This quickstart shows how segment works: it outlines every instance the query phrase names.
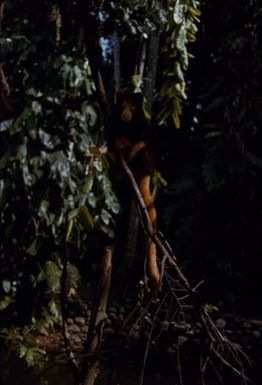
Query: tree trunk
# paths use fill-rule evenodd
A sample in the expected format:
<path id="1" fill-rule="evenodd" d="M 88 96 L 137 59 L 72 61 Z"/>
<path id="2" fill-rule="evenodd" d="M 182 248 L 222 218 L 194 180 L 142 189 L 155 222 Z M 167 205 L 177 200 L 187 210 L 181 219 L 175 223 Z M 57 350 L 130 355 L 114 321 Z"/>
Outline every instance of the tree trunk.
<path id="1" fill-rule="evenodd" d="M 132 197 L 132 201 L 130 206 L 130 210 L 128 224 L 127 236 L 125 244 L 124 255 L 124 265 L 130 270 L 134 263 L 137 246 L 138 231 L 139 225 L 139 220 L 138 213 L 135 201 Z"/>
<path id="2" fill-rule="evenodd" d="M 145 77 L 144 93 L 146 98 L 146 106 L 148 111 L 150 112 L 152 111 L 152 107 L 154 96 L 156 84 L 157 68 L 158 64 L 159 50 L 159 45 L 160 37 L 159 32 L 155 31 L 157 32 L 152 32 L 149 38 L 148 50 L 146 64 L 144 77 Z"/>
<path id="3" fill-rule="evenodd" d="M 113 37 L 114 45 L 113 52 L 113 56 L 114 74 L 114 83 L 115 91 L 117 92 L 120 88 L 121 76 L 120 57 L 120 44 L 118 35 L 116 31 L 115 30 Z"/>

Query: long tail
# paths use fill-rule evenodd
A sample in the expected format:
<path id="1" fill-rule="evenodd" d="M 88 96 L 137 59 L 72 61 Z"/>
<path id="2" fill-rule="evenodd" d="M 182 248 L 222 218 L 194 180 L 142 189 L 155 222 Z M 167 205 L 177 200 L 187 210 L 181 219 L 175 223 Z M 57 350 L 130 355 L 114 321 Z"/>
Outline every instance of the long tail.
<path id="1" fill-rule="evenodd" d="M 152 195 L 150 189 L 151 175 L 147 175 L 142 177 L 138 184 L 139 188 L 144 200 L 148 213 L 151 223 L 154 229 L 156 228 L 157 220 L 157 215 Z M 160 279 L 160 275 L 159 268 L 157 262 L 157 249 L 155 244 L 151 239 L 147 245 L 147 271 L 151 285 L 155 288 L 159 288 Z"/>

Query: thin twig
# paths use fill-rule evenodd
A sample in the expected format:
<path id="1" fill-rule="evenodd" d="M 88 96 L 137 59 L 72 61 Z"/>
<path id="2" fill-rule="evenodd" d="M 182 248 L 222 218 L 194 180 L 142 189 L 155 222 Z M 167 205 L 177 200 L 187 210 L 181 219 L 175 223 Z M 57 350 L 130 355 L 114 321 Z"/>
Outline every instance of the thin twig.
<path id="1" fill-rule="evenodd" d="M 201 381 L 201 385 L 206 385 L 204 374 L 205 374 L 205 370 L 203 370 L 203 358 L 201 354 L 200 357 L 200 369 Z"/>
<path id="2" fill-rule="evenodd" d="M 245 379 L 247 377 L 239 370 L 231 364 L 225 359 L 224 358 L 216 349 L 212 347 L 212 351 L 217 358 L 219 358 L 219 359 L 224 365 L 228 367 L 235 373 L 240 377 L 243 378 L 243 375 Z"/>
<path id="3" fill-rule="evenodd" d="M 224 383 L 223 379 L 215 365 L 211 359 L 209 360 L 209 364 L 215 373 L 220 383 L 223 385 Z"/>
<path id="4" fill-rule="evenodd" d="M 155 324 L 156 319 L 160 310 L 164 303 L 169 293 L 170 292 L 167 292 L 162 300 L 159 305 L 155 313 L 154 317 L 152 321 L 152 325 L 150 331 L 148 339 L 144 356 L 142 369 L 139 382 L 139 385 L 143 385 L 144 377 L 146 362 L 148 356 L 149 350 L 151 344 L 152 336 Z"/>
<path id="5" fill-rule="evenodd" d="M 180 344 L 178 339 L 177 346 L 177 363 L 178 369 L 179 381 L 180 385 L 184 385 L 182 373 L 181 361 L 180 352 Z"/>

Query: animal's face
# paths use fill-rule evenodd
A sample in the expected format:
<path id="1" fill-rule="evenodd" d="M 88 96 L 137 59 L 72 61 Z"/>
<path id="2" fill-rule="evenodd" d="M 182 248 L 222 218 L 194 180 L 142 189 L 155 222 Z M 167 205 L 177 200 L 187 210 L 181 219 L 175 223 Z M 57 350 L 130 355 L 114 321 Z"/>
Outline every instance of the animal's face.
<path id="1" fill-rule="evenodd" d="M 129 140 L 123 137 L 118 137 L 117 139 L 116 137 L 115 143 L 115 147 L 120 150 L 123 150 L 130 146 L 131 144 Z"/>
<path id="2" fill-rule="evenodd" d="M 130 122 L 133 118 L 133 116 L 136 110 L 136 107 L 132 105 L 131 101 L 125 100 L 121 103 L 121 113 L 120 117 L 123 122 Z"/>

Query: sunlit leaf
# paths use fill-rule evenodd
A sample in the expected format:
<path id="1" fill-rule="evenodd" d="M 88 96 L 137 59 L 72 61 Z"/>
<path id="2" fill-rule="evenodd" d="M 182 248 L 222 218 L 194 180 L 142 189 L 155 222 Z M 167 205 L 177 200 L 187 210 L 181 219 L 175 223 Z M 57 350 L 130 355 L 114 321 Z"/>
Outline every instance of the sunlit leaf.
<path id="1" fill-rule="evenodd" d="M 11 288 L 11 282 L 8 280 L 3 280 L 2 282 L 2 286 L 5 293 L 8 294 L 10 292 Z"/>
<path id="2" fill-rule="evenodd" d="M 181 24 L 183 22 L 184 16 L 184 7 L 183 3 L 179 0 L 178 0 L 174 8 L 174 12 L 173 14 L 174 20 L 176 24 Z"/>

